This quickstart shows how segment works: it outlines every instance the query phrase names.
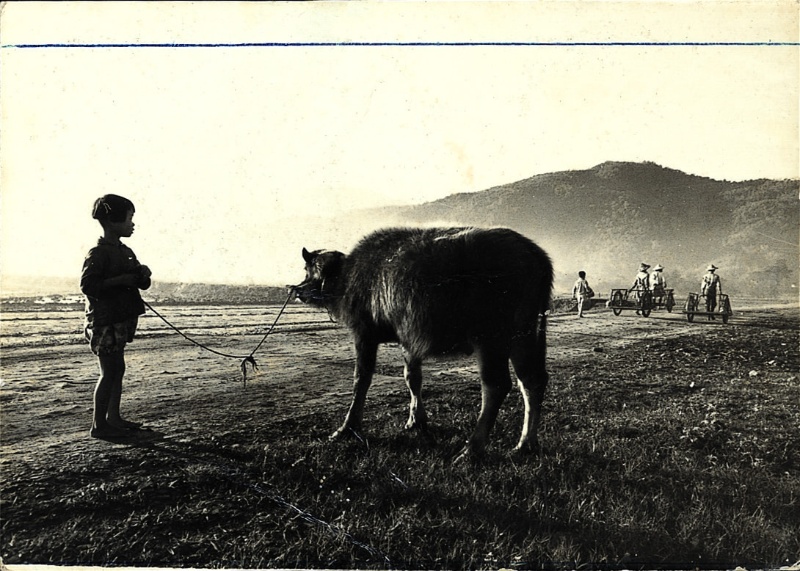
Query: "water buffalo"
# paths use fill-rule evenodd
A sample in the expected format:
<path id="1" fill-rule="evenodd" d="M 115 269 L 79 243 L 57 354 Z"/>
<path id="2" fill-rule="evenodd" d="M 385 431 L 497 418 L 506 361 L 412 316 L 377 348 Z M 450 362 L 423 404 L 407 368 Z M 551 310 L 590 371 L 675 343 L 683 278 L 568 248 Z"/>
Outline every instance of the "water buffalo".
<path id="1" fill-rule="evenodd" d="M 421 363 L 426 356 L 454 352 L 476 353 L 482 385 L 482 405 L 476 427 L 461 454 L 468 456 L 482 454 L 500 408 L 512 385 L 508 364 L 511 360 L 524 401 L 525 413 L 521 435 L 515 451 L 538 452 L 537 428 L 548 377 L 545 365 L 546 343 L 546 312 L 550 301 L 553 277 L 552 264 L 546 252 L 526 237 L 506 228 L 391 228 L 376 231 L 361 239 L 349 255 L 336 251 L 302 249 L 306 273 L 304 281 L 293 288 L 299 300 L 328 310 L 332 316 L 352 330 L 356 352 L 353 399 L 345 420 L 331 438 L 360 430 L 366 396 L 375 369 L 377 350 L 380 343 L 397 342 L 401 346 L 405 363 L 404 376 L 410 395 L 410 411 L 406 428 L 426 428 L 427 418 L 421 399 L 422 372 Z"/>

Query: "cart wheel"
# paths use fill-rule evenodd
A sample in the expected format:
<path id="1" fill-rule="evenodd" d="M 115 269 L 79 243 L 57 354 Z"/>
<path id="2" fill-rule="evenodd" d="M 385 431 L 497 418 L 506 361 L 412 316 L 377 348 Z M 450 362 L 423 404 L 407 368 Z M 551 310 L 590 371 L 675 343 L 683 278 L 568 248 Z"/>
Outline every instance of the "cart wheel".
<path id="1" fill-rule="evenodd" d="M 623 302 L 624 302 L 622 294 L 620 291 L 615 291 L 612 297 L 611 304 L 612 310 L 615 317 L 621 315 Z"/>
<path id="2" fill-rule="evenodd" d="M 641 300 L 641 315 L 644 317 L 649 317 L 652 309 L 652 295 L 648 292 L 643 292 Z"/>
<path id="3" fill-rule="evenodd" d="M 674 307 L 675 303 L 673 295 L 670 293 L 667 298 L 665 306 L 667 310 L 667 311 L 671 313 Z"/>
<path id="4" fill-rule="evenodd" d="M 694 313 L 697 309 L 697 297 L 693 294 L 689 294 L 684 306 L 684 309 L 686 313 L 687 321 L 691 323 L 694 319 Z"/>

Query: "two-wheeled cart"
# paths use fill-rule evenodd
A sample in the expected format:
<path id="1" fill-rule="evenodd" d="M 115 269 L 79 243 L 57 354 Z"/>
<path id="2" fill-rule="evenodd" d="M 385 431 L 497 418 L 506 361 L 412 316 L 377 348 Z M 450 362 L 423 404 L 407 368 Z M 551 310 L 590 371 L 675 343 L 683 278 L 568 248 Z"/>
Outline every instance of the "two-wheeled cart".
<path id="1" fill-rule="evenodd" d="M 689 322 L 693 322 L 695 316 L 707 316 L 710 321 L 720 316 L 723 323 L 727 324 L 729 318 L 732 314 L 731 306 L 729 296 L 725 294 L 718 294 L 718 303 L 716 311 L 708 311 L 707 304 L 707 295 L 692 292 L 689 294 L 684 306 L 683 312 L 686 316 Z"/>
<path id="2" fill-rule="evenodd" d="M 666 311 L 671 313 L 676 304 L 674 298 L 673 289 L 657 288 L 651 291 L 653 309 L 666 309 Z"/>
<path id="3" fill-rule="evenodd" d="M 654 307 L 653 298 L 652 294 L 649 290 L 620 288 L 622 289 L 612 289 L 609 296 L 608 306 L 616 316 L 619 316 L 623 310 L 634 310 L 644 317 L 648 317 Z"/>

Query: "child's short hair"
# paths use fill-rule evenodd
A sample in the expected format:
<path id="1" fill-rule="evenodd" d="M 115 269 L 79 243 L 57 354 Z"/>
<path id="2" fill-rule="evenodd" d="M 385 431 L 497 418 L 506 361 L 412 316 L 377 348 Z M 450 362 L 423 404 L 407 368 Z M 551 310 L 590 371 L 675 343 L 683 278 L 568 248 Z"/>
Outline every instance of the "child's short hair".
<path id="1" fill-rule="evenodd" d="M 92 218 L 101 222 L 121 222 L 125 221 L 128 211 L 136 212 L 133 204 L 129 199 L 113 194 L 107 194 L 97 199 L 94 204 L 92 212 Z"/>
<path id="2" fill-rule="evenodd" d="M 579 271 L 578 273 L 579 277 L 583 279 L 586 275 L 585 271 Z"/>

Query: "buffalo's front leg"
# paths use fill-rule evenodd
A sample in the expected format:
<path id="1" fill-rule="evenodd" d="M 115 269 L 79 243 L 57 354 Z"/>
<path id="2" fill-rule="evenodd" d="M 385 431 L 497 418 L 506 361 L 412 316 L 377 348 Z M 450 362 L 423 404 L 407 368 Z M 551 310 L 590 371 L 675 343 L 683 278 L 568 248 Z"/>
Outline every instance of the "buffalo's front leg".
<path id="1" fill-rule="evenodd" d="M 405 427 L 407 429 L 419 428 L 423 430 L 427 428 L 427 418 L 421 398 L 422 377 L 421 364 L 421 360 L 410 355 L 404 351 L 405 368 L 404 369 L 404 378 L 410 394 L 409 417 Z"/>
<path id="2" fill-rule="evenodd" d="M 372 341 L 357 337 L 355 344 L 356 352 L 356 363 L 354 371 L 353 399 L 343 424 L 338 430 L 331 435 L 331 439 L 338 438 L 351 432 L 360 433 L 363 416 L 363 411 L 367 393 L 370 386 L 375 368 L 378 344 Z"/>

